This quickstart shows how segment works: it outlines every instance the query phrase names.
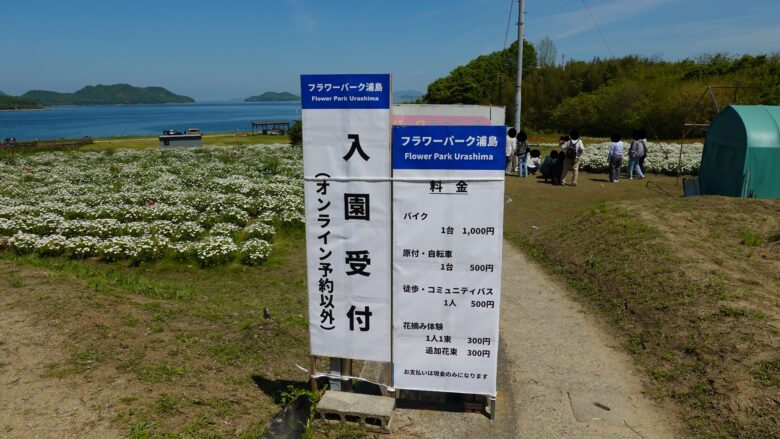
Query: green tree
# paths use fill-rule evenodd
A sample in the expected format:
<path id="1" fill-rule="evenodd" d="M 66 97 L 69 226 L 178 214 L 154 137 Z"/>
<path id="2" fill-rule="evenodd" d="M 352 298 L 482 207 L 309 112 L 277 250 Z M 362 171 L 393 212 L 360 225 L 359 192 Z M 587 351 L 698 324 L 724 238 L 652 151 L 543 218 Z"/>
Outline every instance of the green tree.
<path id="1" fill-rule="evenodd" d="M 289 129 L 287 133 L 290 139 L 290 143 L 293 145 L 302 145 L 302 121 L 297 119 Z"/>
<path id="2" fill-rule="evenodd" d="M 616 131 L 626 135 L 638 127 L 645 127 L 651 135 L 666 138 L 678 138 L 684 122 L 706 123 L 714 117 L 716 108 L 706 92 L 708 85 L 738 85 L 738 89 L 714 88 L 713 94 L 720 109 L 730 103 L 780 105 L 780 55 L 744 55 L 736 57 L 721 53 L 709 54 L 672 63 L 658 58 L 648 58 L 635 55 L 611 59 L 594 58 L 590 61 L 570 61 L 563 67 L 541 65 L 536 68 L 536 52 L 524 47 L 523 126 L 532 130 L 565 132 L 576 126 L 585 135 L 607 135 Z M 516 74 L 516 44 L 509 49 L 478 57 L 467 64 L 454 69 L 448 76 L 438 79 L 429 86 L 424 102 L 504 105 L 507 109 L 507 122 L 514 119 L 514 97 Z"/>
<path id="3" fill-rule="evenodd" d="M 504 105 L 509 107 L 508 103 L 513 102 L 517 67 L 517 41 L 507 49 L 480 56 L 463 66 L 456 67 L 448 76 L 438 79 L 429 85 L 427 93 L 422 100 L 426 103 L 453 104 Z M 537 64 L 536 49 L 529 43 L 524 40 L 523 67 L 524 77 L 529 75 L 535 68 Z"/>

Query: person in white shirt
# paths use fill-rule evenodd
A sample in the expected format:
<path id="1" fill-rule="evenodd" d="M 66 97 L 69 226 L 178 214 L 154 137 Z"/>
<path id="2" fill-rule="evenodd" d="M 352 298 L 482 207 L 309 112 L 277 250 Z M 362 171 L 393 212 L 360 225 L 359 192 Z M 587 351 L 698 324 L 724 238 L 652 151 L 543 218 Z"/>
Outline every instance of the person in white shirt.
<path id="1" fill-rule="evenodd" d="M 506 151 L 505 174 L 510 175 L 514 171 L 513 166 L 513 158 L 515 154 L 516 146 L 516 139 L 517 131 L 513 128 L 509 128 L 507 132 L 506 147 Z"/>
<path id="2" fill-rule="evenodd" d="M 541 150 L 535 149 L 530 151 L 529 155 L 530 157 L 528 160 L 528 171 L 529 175 L 534 175 L 540 169 L 541 165 Z"/>

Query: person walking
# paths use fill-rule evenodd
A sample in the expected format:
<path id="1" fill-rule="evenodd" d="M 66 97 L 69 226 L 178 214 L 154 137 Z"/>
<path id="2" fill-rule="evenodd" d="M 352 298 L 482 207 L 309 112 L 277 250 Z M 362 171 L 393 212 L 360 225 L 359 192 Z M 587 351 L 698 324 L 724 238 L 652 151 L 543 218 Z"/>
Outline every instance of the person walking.
<path id="1" fill-rule="evenodd" d="M 520 131 L 517 135 L 516 155 L 518 158 L 518 177 L 528 177 L 528 141 L 527 143 L 528 136 L 524 131 Z"/>
<path id="2" fill-rule="evenodd" d="M 516 146 L 516 138 L 517 132 L 515 128 L 511 128 L 507 131 L 506 148 L 505 174 L 509 175 L 514 171 L 513 162 L 513 158 L 515 154 Z"/>
<path id="3" fill-rule="evenodd" d="M 619 181 L 620 171 L 622 160 L 624 145 L 619 134 L 614 134 L 610 137 L 612 142 L 608 154 L 608 161 L 610 170 L 609 174 L 610 182 L 616 183 Z"/>
<path id="4" fill-rule="evenodd" d="M 644 154 L 639 158 L 638 163 L 640 169 L 643 175 L 647 173 L 646 172 L 644 164 L 645 160 L 649 153 L 648 143 L 647 138 L 647 131 L 643 128 L 639 130 L 639 134 L 640 140 L 643 144 L 644 150 Z"/>
<path id="5" fill-rule="evenodd" d="M 578 130 L 572 129 L 569 135 L 569 139 L 564 146 L 563 153 L 565 157 L 560 184 L 566 186 L 566 179 L 570 171 L 572 172 L 573 176 L 571 186 L 577 186 L 578 170 L 580 158 L 584 152 L 584 146 L 579 136 Z"/>
<path id="6" fill-rule="evenodd" d="M 627 170 L 627 179 L 632 180 L 635 171 L 640 179 L 644 178 L 644 174 L 639 165 L 639 159 L 645 155 L 645 143 L 642 142 L 640 129 L 632 132 L 632 141 L 629 148 L 629 162 Z"/>

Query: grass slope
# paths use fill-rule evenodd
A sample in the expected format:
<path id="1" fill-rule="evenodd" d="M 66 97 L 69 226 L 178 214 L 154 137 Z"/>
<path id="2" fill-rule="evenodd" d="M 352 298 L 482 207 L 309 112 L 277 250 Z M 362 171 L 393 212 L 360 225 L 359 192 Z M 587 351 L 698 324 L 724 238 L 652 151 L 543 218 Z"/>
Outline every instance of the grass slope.
<path id="1" fill-rule="evenodd" d="M 653 397 L 676 402 L 692 437 L 772 437 L 780 428 L 778 405 L 780 396 L 780 244 L 780 200 L 747 200 L 711 197 L 685 198 L 667 195 L 681 192 L 672 179 L 653 177 L 650 185 L 642 181 L 623 181 L 617 184 L 602 183 L 597 176 L 586 174 L 576 189 L 536 184 L 533 180 L 509 179 L 507 194 L 514 200 L 506 209 L 506 236 L 532 254 L 570 284 L 613 328 L 646 376 L 646 386 Z"/>
<path id="2" fill-rule="evenodd" d="M 45 327 L 52 326 L 67 339 L 65 360 L 48 364 L 48 375 L 70 386 L 98 386 L 103 396 L 90 403 L 110 418 L 113 425 L 131 437 L 259 437 L 278 408 L 278 397 L 290 383 L 304 387 L 306 378 L 294 365 L 307 364 L 308 348 L 304 235 L 302 229 L 283 229 L 275 238 L 273 253 L 263 266 L 253 268 L 237 265 L 203 269 L 166 260 L 134 267 L 119 263 L 112 264 L 75 261 L 0 253 L 0 290 L 15 297 L 15 305 L 34 313 Z M 269 309 L 271 318 L 263 318 L 264 307 Z"/>

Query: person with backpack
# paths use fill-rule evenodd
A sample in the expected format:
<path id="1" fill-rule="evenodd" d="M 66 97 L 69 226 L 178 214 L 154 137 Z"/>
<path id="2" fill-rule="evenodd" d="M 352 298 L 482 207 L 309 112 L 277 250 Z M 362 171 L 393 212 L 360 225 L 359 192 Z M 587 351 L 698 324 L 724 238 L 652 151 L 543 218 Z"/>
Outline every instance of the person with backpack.
<path id="1" fill-rule="evenodd" d="M 528 141 L 527 143 L 528 136 L 524 131 L 520 131 L 517 135 L 517 144 L 515 153 L 518 158 L 518 177 L 528 177 Z"/>
<path id="2" fill-rule="evenodd" d="M 643 142 L 644 150 L 644 154 L 639 159 L 638 164 L 641 171 L 643 175 L 646 174 L 644 163 L 646 158 L 649 154 L 649 151 L 646 130 L 642 128 L 639 133 L 640 141 Z"/>
<path id="3" fill-rule="evenodd" d="M 643 158 L 646 154 L 646 142 L 641 137 L 641 130 L 634 130 L 632 134 L 633 139 L 629 147 L 629 162 L 627 170 L 627 179 L 632 180 L 635 171 L 640 179 L 644 178 L 644 174 L 639 164 L 641 158 Z"/>
<path id="4" fill-rule="evenodd" d="M 509 128 L 507 132 L 506 149 L 505 174 L 510 175 L 514 171 L 513 166 L 513 158 L 515 153 L 516 147 L 516 139 L 517 131 L 513 128 Z"/>
<path id="5" fill-rule="evenodd" d="M 563 153 L 565 157 L 561 177 L 560 185 L 566 185 L 566 178 L 571 170 L 573 176 L 571 186 L 576 186 L 577 184 L 578 171 L 580 158 L 584 152 L 584 146 L 582 140 L 580 139 L 578 130 L 572 129 L 569 135 L 569 139 L 564 146 Z"/>
<path id="6" fill-rule="evenodd" d="M 612 134 L 611 139 L 612 143 L 608 152 L 609 174 L 610 182 L 616 183 L 619 181 L 620 171 L 622 160 L 624 145 L 619 134 Z"/>

